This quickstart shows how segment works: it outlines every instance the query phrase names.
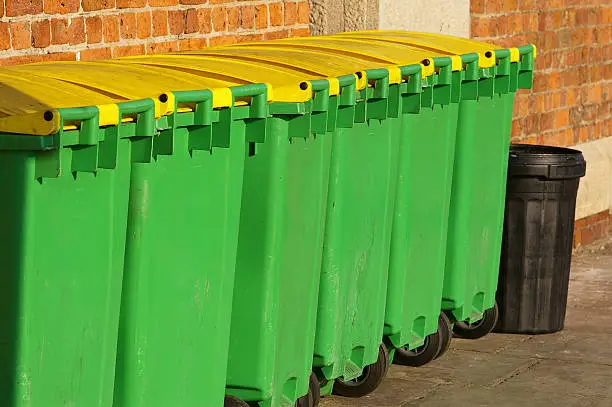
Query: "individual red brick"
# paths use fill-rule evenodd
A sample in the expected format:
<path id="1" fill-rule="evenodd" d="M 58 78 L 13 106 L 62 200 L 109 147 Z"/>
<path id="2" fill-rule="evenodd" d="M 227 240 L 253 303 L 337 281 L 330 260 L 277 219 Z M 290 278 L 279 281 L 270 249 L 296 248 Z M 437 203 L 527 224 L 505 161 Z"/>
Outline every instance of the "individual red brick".
<path id="1" fill-rule="evenodd" d="M 517 10 L 518 6 L 518 0 L 503 0 L 503 11 L 507 13 L 508 12 L 512 12 Z M 488 0 L 490 1 L 492 0 Z"/>
<path id="2" fill-rule="evenodd" d="M 289 30 L 279 30 L 281 31 L 276 31 L 268 32 L 264 33 L 264 40 L 271 40 L 283 38 L 287 38 L 289 35 Z"/>
<path id="3" fill-rule="evenodd" d="M 105 43 L 114 42 L 118 42 L 120 38 L 119 26 L 117 16 L 112 15 L 102 16 L 103 24 L 103 37 Z"/>
<path id="4" fill-rule="evenodd" d="M 72 45 L 84 43 L 86 42 L 85 25 L 85 19 L 82 17 L 79 17 L 70 19 L 70 24 L 68 29 L 69 43 Z"/>
<path id="5" fill-rule="evenodd" d="M 484 13 L 485 9 L 485 0 L 472 0 L 470 5 L 471 13 L 480 14 Z"/>
<path id="6" fill-rule="evenodd" d="M 170 34 L 176 35 L 181 34 L 185 32 L 185 12 L 182 10 L 169 10 L 168 13 L 168 22 L 169 30 Z"/>
<path id="7" fill-rule="evenodd" d="M 85 22 L 87 43 L 91 44 L 100 43 L 103 38 L 103 27 L 102 18 L 98 16 L 87 17 Z"/>
<path id="8" fill-rule="evenodd" d="M 309 3 L 305 1 L 302 1 L 298 3 L 298 23 L 303 24 L 308 24 L 310 19 L 310 14 Z"/>
<path id="9" fill-rule="evenodd" d="M 198 50 L 203 49 L 207 47 L 207 42 L 206 38 L 189 38 L 187 39 L 183 39 L 178 41 L 178 47 L 180 51 L 187 50 Z"/>
<path id="10" fill-rule="evenodd" d="M 298 28 L 292 29 L 291 28 L 289 37 L 302 37 L 309 36 L 310 34 L 310 30 L 307 26 L 306 28 Z"/>
<path id="11" fill-rule="evenodd" d="M 0 20 L 0 50 L 5 50 L 10 49 L 11 45 L 10 40 L 10 36 L 9 23 L 7 22 L 1 22 Z"/>
<path id="12" fill-rule="evenodd" d="M 146 50 L 147 54 L 158 54 L 179 51 L 179 46 L 178 41 L 168 41 L 164 42 L 149 43 Z"/>
<path id="13" fill-rule="evenodd" d="M 212 24 L 213 30 L 217 32 L 226 31 L 227 27 L 227 19 L 226 8 L 221 6 L 222 7 L 216 7 L 212 9 Z"/>
<path id="14" fill-rule="evenodd" d="M 16 50 L 23 49 L 31 47 L 31 40 L 30 23 L 26 21 L 20 22 L 11 22 L 10 25 L 11 38 L 12 44 L 12 48 Z"/>
<path id="15" fill-rule="evenodd" d="M 519 0 L 519 7 L 517 8 L 523 12 L 533 10 L 538 10 L 537 0 Z"/>
<path id="16" fill-rule="evenodd" d="M 269 5 L 270 26 L 279 26 L 283 25 L 283 10 L 282 3 L 273 3 Z"/>
<path id="17" fill-rule="evenodd" d="M 234 44 L 238 42 L 238 39 L 236 35 L 220 35 L 222 36 L 217 36 L 209 38 L 209 44 L 212 48 L 214 46 L 225 45 Z"/>
<path id="18" fill-rule="evenodd" d="M 133 39 L 137 38 L 137 18 L 135 13 L 124 13 L 119 15 L 119 19 L 120 35 L 122 39 Z"/>
<path id="19" fill-rule="evenodd" d="M 129 56 L 143 55 L 145 53 L 145 49 L 144 45 L 133 45 L 131 46 L 120 46 L 112 48 L 112 54 L 113 58 L 117 58 Z"/>
<path id="20" fill-rule="evenodd" d="M 137 34 L 140 39 L 147 38 L 151 36 L 151 25 L 152 27 L 151 12 L 146 10 L 145 12 L 141 12 L 137 14 Z"/>
<path id="21" fill-rule="evenodd" d="M 186 10 L 185 15 L 185 24 L 184 33 L 194 33 L 199 32 L 198 9 L 193 8 Z"/>
<path id="22" fill-rule="evenodd" d="M 268 9 L 266 5 L 258 5 L 254 7 L 255 21 L 255 27 L 258 29 L 267 28 L 268 26 Z"/>
<path id="23" fill-rule="evenodd" d="M 238 7 L 231 7 L 227 9 L 227 26 L 229 31 L 235 31 L 239 28 L 241 23 L 240 18 L 240 8 Z"/>
<path id="24" fill-rule="evenodd" d="M 501 0 L 487 0 L 485 4 L 485 8 L 486 14 L 496 14 L 501 12 L 503 7 L 503 1 Z"/>
<path id="25" fill-rule="evenodd" d="M 555 120 L 554 124 L 555 128 L 560 128 L 567 127 L 569 124 L 569 109 L 562 109 L 564 110 L 559 110 L 555 112 Z"/>
<path id="26" fill-rule="evenodd" d="M 43 0 L 5 0 L 5 11 L 6 15 L 10 17 L 15 16 L 19 16 L 33 14 L 37 14 L 42 13 L 43 9 Z"/>
<path id="27" fill-rule="evenodd" d="M 240 6 L 241 22 L 241 27 L 245 29 L 253 29 L 255 26 L 255 10 L 254 6 Z"/>
<path id="28" fill-rule="evenodd" d="M 149 5 L 154 7 L 165 6 L 170 6 L 177 5 L 179 4 L 179 0 L 149 0 Z"/>
<path id="29" fill-rule="evenodd" d="M 111 48 L 98 48 L 94 49 L 87 49 L 80 51 L 80 61 L 92 61 L 105 59 L 109 59 L 112 57 Z"/>
<path id="30" fill-rule="evenodd" d="M 473 37 L 485 38 L 489 36 L 489 30 L 488 19 L 484 18 L 476 17 L 471 18 L 471 32 Z"/>
<path id="31" fill-rule="evenodd" d="M 50 45 L 50 20 L 43 20 L 41 21 L 36 21 L 31 23 L 31 46 L 35 48 L 44 48 Z"/>
<path id="32" fill-rule="evenodd" d="M 211 10 L 208 8 L 198 9 L 197 16 L 198 16 L 199 32 L 202 33 L 210 33 L 212 30 L 212 25 Z"/>
<path id="33" fill-rule="evenodd" d="M 44 9 L 45 13 L 50 14 L 61 14 L 74 13 L 79 11 L 80 4 L 80 0 L 44 0 Z"/>
<path id="34" fill-rule="evenodd" d="M 92 11 L 108 9 L 115 8 L 116 6 L 116 0 L 81 0 L 81 4 L 84 11 Z"/>
<path id="35" fill-rule="evenodd" d="M 297 22 L 298 12 L 298 8 L 297 3 L 293 1 L 289 1 L 284 3 L 284 25 L 287 26 L 295 25 Z"/>
<path id="36" fill-rule="evenodd" d="M 262 38 L 262 34 L 249 34 L 245 35 L 241 35 L 236 37 L 236 43 L 249 42 L 253 42 L 260 41 L 264 38 Z"/>
<path id="37" fill-rule="evenodd" d="M 4 6 L 4 1 L 0 1 L 0 17 L 4 16 L 4 11 L 5 13 Z"/>
<path id="38" fill-rule="evenodd" d="M 168 12 L 165 10 L 152 10 L 152 18 L 153 36 L 163 36 L 168 35 Z"/>
<path id="39" fill-rule="evenodd" d="M 180 4 L 187 5 L 196 5 L 205 4 L 209 1 L 207 0 L 180 0 Z"/>
<path id="40" fill-rule="evenodd" d="M 51 43 L 56 45 L 59 44 L 67 44 L 69 41 L 68 31 L 69 25 L 69 20 L 66 18 L 59 18 L 57 19 L 53 19 L 50 21 L 51 37 Z"/>
<path id="41" fill-rule="evenodd" d="M 58 53 L 26 55 L 11 57 L 3 59 L 0 59 L 0 66 L 11 66 L 23 64 L 33 63 L 45 61 L 47 62 L 56 61 L 74 61 L 76 58 L 76 54 L 73 52 L 62 52 Z"/>
<path id="42" fill-rule="evenodd" d="M 124 8 L 141 8 L 146 6 L 147 2 L 147 0 L 116 0 L 116 7 L 121 9 Z"/>

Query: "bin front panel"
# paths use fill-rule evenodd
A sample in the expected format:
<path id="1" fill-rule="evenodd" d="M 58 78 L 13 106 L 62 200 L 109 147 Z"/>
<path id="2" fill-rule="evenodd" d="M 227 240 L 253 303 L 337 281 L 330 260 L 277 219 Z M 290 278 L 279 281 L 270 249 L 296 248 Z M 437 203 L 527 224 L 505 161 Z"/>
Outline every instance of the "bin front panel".
<path id="1" fill-rule="evenodd" d="M 231 333 L 231 338 L 227 385 L 229 393 L 247 401 L 261 401 L 264 406 L 293 406 L 296 399 L 307 393 L 311 369 L 322 246 L 322 237 L 332 139 L 327 135 L 302 135 L 297 130 L 309 116 L 279 116 L 271 118 L 266 143 L 254 145 L 256 154 L 246 160 Z"/>
<path id="2" fill-rule="evenodd" d="M 376 362 L 380 343 L 382 339 L 393 206 L 395 198 L 400 125 L 398 119 L 377 120 L 373 119 L 365 123 L 356 123 L 352 129 L 338 129 L 333 136 L 332 159 L 320 290 L 314 365 L 322 369 L 324 375 L 330 380 L 340 377 L 350 379 L 359 376 L 364 367 Z"/>
<path id="3" fill-rule="evenodd" d="M 432 108 L 423 108 L 419 114 L 406 114 L 402 116 L 398 186 L 392 233 L 384 333 L 395 347 L 409 346 L 413 348 L 421 345 L 426 336 L 436 332 L 440 310 L 444 272 L 448 223 L 458 109 L 458 104 L 436 105 Z"/>
<path id="4" fill-rule="evenodd" d="M 0 151 L 1 189 L 0 216 L 2 273 L 0 279 L 0 405 L 10 407 L 51 407 L 78 406 L 107 407 L 112 404 L 114 372 L 128 201 L 130 141 L 126 139 L 118 141 L 116 168 L 84 172 L 72 171 L 78 156 L 92 152 L 94 164 L 99 145 L 60 148 L 40 152 Z M 49 177 L 39 175 L 44 166 L 50 171 Z M 115 143 L 109 133 L 104 143 Z"/>
<path id="5" fill-rule="evenodd" d="M 458 119 L 456 152 L 451 199 L 447 251 L 442 308 L 452 312 L 455 319 L 461 321 L 480 318 L 483 312 L 494 305 L 500 258 L 506 185 L 507 161 L 510 139 L 514 93 L 509 93 L 460 102 Z"/>
<path id="6" fill-rule="evenodd" d="M 133 164 L 130 194 L 129 216 L 115 400 L 115 407 L 196 406 L 219 406 L 223 403 L 234 275 L 245 150 L 245 122 L 233 121 L 230 135 L 227 146 L 201 150 L 189 149 L 190 138 L 198 136 L 199 126 L 164 130 L 154 140 L 154 151 L 164 149 L 165 153 L 156 155 L 151 162 Z"/>

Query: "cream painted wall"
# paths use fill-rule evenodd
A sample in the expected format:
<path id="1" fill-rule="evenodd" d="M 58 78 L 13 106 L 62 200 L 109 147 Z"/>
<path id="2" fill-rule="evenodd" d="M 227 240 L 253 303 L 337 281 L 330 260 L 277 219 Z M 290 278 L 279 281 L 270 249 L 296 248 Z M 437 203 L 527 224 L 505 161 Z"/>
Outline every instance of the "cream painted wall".
<path id="1" fill-rule="evenodd" d="M 601 139 L 582 144 L 577 145 L 573 147 L 583 152 L 587 163 L 587 173 L 585 177 L 581 179 L 576 206 L 576 219 L 579 219 L 612 209 L 612 137 Z"/>
<path id="2" fill-rule="evenodd" d="M 463 37 L 470 37 L 470 0 L 379 0 L 380 29 L 398 29 L 446 34 Z"/>

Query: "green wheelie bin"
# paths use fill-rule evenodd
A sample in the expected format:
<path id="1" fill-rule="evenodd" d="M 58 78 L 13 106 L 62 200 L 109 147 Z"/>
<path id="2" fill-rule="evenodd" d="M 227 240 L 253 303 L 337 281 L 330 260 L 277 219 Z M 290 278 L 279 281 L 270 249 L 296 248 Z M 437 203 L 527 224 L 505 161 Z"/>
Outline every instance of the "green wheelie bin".
<path id="1" fill-rule="evenodd" d="M 425 47 L 433 52 L 439 52 L 461 57 L 464 68 L 462 79 L 458 113 L 456 151 L 454 163 L 445 265 L 442 308 L 453 323 L 455 332 L 463 337 L 481 337 L 494 327 L 496 317 L 495 296 L 497 281 L 505 191 L 505 179 L 514 94 L 518 88 L 531 88 L 535 47 L 529 46 L 505 50 L 486 43 L 434 34 L 393 31 L 371 31 L 367 32 L 344 33 L 338 36 L 365 40 L 401 44 L 408 47 Z"/>
<path id="2" fill-rule="evenodd" d="M 0 204 L 1 258 L 0 287 L 0 405 L 8 407 L 62 407 L 68 405 L 107 407 L 112 404 L 114 372 L 126 233 L 131 158 L 135 134 L 119 134 L 119 110 L 136 114 L 150 107 L 152 101 L 118 103 L 103 90 L 92 87 L 87 89 L 61 81 L 0 70 L 0 112 L 0 166 L 2 173 L 0 188 L 3 198 Z"/>
<path id="3" fill-rule="evenodd" d="M 514 95 L 518 88 L 531 88 L 535 49 L 532 45 L 508 50 L 493 50 L 497 64 L 490 68 L 478 68 L 476 55 L 466 55 L 462 57 L 467 67 L 461 102 L 459 106 L 459 118 L 457 128 L 457 144 L 450 210 L 448 246 L 442 307 L 456 322 L 453 330 L 461 337 L 475 339 L 488 334 L 494 327 L 497 320 L 497 306 L 495 302 L 500 258 L 506 186 L 507 160 L 510 141 Z"/>
<path id="4" fill-rule="evenodd" d="M 455 141 L 462 70 L 459 57 L 440 57 L 434 59 L 437 74 L 427 78 L 428 82 L 419 93 L 414 88 L 404 94 L 402 110 L 402 135 L 400 149 L 398 188 L 393 223 L 385 315 L 384 335 L 395 349 L 394 363 L 412 366 L 421 366 L 440 356 L 448 349 L 452 335 L 450 321 L 440 309 L 443 287 L 448 220 L 455 151 Z"/>
<path id="5" fill-rule="evenodd" d="M 126 59 L 118 62 L 127 66 L 144 66 L 194 74 L 201 77 L 201 86 L 210 88 L 219 83 L 262 82 L 267 78 L 275 78 L 275 87 L 252 85 L 213 90 L 212 102 L 201 92 L 174 92 L 177 112 L 185 105 L 195 112 L 197 121 L 189 122 L 193 114 L 169 116 L 160 133 L 158 143 L 159 155 L 154 162 L 140 164 L 133 169 L 134 199 L 130 214 L 134 214 L 130 229 L 135 237 L 127 253 L 134 277 L 126 282 L 126 292 L 134 293 L 131 302 L 124 300 L 126 334 L 120 338 L 126 354 L 120 353 L 122 372 L 129 373 L 116 393 L 124 394 L 125 406 L 131 406 L 146 395 L 148 405 L 167 405 L 178 402 L 185 406 L 207 405 L 220 406 L 226 391 L 225 406 L 241 405 L 245 400 L 274 406 L 291 404 L 308 393 L 312 346 L 307 334 L 293 341 L 297 327 L 308 332 L 309 317 L 314 322 L 314 300 L 318 283 L 317 222 L 323 222 L 314 194 L 326 192 L 326 140 L 310 136 L 312 88 L 291 70 L 189 54 L 170 54 Z M 159 367 L 143 375 L 141 366 L 145 346 L 149 364 Z M 309 168 L 318 163 L 322 176 L 317 178 Z M 174 326 L 173 335 L 169 335 L 164 326 Z M 168 236 L 173 236 L 172 247 L 168 247 Z M 153 288 L 158 292 L 155 296 L 147 295 Z M 280 270 L 295 270 L 295 276 Z M 156 301 L 165 294 L 166 301 Z M 277 103 L 278 99 L 294 102 Z M 149 278 L 153 269 L 156 279 Z"/>

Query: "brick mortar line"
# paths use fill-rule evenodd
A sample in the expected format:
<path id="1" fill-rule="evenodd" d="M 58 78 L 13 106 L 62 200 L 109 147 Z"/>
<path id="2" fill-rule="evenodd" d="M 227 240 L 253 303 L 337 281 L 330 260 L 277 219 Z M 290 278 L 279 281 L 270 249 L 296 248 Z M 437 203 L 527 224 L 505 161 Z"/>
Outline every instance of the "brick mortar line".
<path id="1" fill-rule="evenodd" d="M 262 0 L 254 1 L 250 0 L 247 5 L 243 2 L 237 2 L 217 4 L 211 4 L 209 3 L 197 5 L 187 5 L 183 4 L 168 6 L 151 6 L 148 4 L 142 7 L 118 8 L 101 9 L 97 10 L 84 11 L 80 5 L 79 11 L 68 13 L 61 13 L 49 14 L 44 11 L 40 13 L 17 16 L 4 16 L 0 17 L 0 22 L 14 22 L 27 21 L 32 22 L 50 19 L 69 19 L 79 17 L 115 15 L 126 13 L 135 13 L 149 11 L 173 11 L 195 9 L 206 9 L 227 8 L 266 5 L 277 4 L 281 4 L 284 11 L 284 0 Z M 304 3 L 304 1 L 296 1 L 296 3 Z"/>
<path id="2" fill-rule="evenodd" d="M 485 17 L 498 16 L 512 14 L 537 13 L 561 11 L 562 12 L 568 10 L 584 10 L 595 9 L 608 8 L 612 7 L 612 5 L 606 4 L 602 4 L 598 5 L 581 5 L 567 6 L 559 8 L 551 8 L 529 9 L 522 9 L 518 8 L 514 10 L 491 13 L 470 11 L 470 16 L 481 16 Z"/>
<path id="3" fill-rule="evenodd" d="M 194 33 L 175 35 L 170 35 L 137 39 L 123 39 L 117 42 L 111 42 L 109 43 L 102 41 L 98 43 L 90 44 L 85 42 L 76 44 L 53 44 L 44 48 L 27 48 L 20 50 L 14 50 L 10 55 L 0 57 L 0 59 L 7 59 L 13 57 L 43 55 L 65 52 L 75 52 L 93 49 L 100 49 L 116 47 L 120 47 L 144 45 L 190 39 L 200 39 L 207 40 L 229 36 L 233 36 L 262 35 L 294 29 L 303 29 L 308 28 L 308 24 L 299 24 L 297 25 L 273 27 L 251 31 L 247 31 L 239 32 L 235 31 L 215 32 L 202 35 L 202 33 Z"/>

